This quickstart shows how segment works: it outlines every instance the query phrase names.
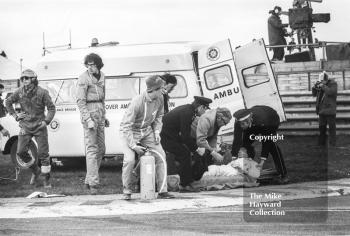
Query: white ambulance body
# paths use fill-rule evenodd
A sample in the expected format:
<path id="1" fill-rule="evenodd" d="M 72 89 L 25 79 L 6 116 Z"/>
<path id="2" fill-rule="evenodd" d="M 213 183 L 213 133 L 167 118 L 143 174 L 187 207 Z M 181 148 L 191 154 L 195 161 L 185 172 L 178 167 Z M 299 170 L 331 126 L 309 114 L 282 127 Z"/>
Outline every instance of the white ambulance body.
<path id="1" fill-rule="evenodd" d="M 40 86 L 48 90 L 56 106 L 56 115 L 48 127 L 49 133 L 50 157 L 84 157 L 85 153 L 82 124 L 80 122 L 80 114 L 76 104 L 75 91 L 78 76 L 86 70 L 83 60 L 86 55 L 92 52 L 99 54 L 103 60 L 104 66 L 102 70 L 106 77 L 106 116 L 110 123 L 110 127 L 105 129 L 106 145 L 106 156 L 115 156 L 121 153 L 119 138 L 119 126 L 126 108 L 133 97 L 145 90 L 145 79 L 148 75 L 170 73 L 176 76 L 178 83 L 170 95 L 170 109 L 180 105 L 191 103 L 194 96 L 204 96 L 213 99 L 212 107 L 227 107 L 233 112 L 244 107 L 251 107 L 259 104 L 271 106 L 280 114 L 281 120 L 285 121 L 285 115 L 270 63 L 268 58 L 263 40 L 261 39 L 232 51 L 230 40 L 226 40 L 212 44 L 178 43 L 169 43 L 91 47 L 82 49 L 72 49 L 50 53 L 43 57 L 35 70 L 37 72 Z M 2 125 L 8 129 L 12 135 L 10 139 L 2 138 L 1 146 L 4 154 L 11 153 L 12 158 L 16 157 L 17 135 L 19 131 L 18 123 L 14 121 L 13 117 L 8 116 L 1 119 Z M 233 131 L 233 119 L 230 124 L 222 128 L 221 133 L 229 133 Z"/>

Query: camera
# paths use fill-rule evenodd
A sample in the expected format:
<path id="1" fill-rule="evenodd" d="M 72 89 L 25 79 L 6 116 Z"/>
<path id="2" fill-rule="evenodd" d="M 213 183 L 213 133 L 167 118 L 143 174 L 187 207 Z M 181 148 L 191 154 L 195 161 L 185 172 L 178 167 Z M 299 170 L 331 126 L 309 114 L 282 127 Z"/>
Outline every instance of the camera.
<path id="1" fill-rule="evenodd" d="M 323 83 L 321 81 L 317 81 L 314 85 L 315 88 L 319 90 L 321 89 Z"/>
<path id="2" fill-rule="evenodd" d="M 317 81 L 312 88 L 312 94 L 314 97 L 317 96 L 318 93 L 322 90 L 322 86 L 323 82 L 321 81 Z"/>

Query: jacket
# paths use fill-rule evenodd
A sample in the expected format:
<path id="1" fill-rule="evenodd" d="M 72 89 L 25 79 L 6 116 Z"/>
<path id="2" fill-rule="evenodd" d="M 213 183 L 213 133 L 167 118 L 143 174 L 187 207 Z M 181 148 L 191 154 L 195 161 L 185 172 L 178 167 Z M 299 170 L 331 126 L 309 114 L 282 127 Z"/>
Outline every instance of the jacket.
<path id="1" fill-rule="evenodd" d="M 268 28 L 269 44 L 272 45 L 286 45 L 286 42 L 284 29 L 283 29 L 281 20 L 279 16 L 272 14 L 268 19 Z"/>
<path id="2" fill-rule="evenodd" d="M 54 117 L 56 110 L 55 106 L 47 90 L 40 87 L 41 86 L 36 86 L 31 93 L 26 94 L 23 85 L 13 93 L 6 101 L 6 107 L 10 115 L 15 116 L 15 111 L 13 107 L 13 103 L 20 103 L 22 109 L 27 115 L 25 118 L 19 121 L 19 125 L 25 133 L 23 134 L 32 133 L 36 133 L 37 128 L 39 127 L 42 121 L 45 121 L 48 125 Z M 45 113 L 45 106 L 48 111 L 46 116 Z"/>
<path id="3" fill-rule="evenodd" d="M 197 148 L 195 138 L 191 137 L 191 125 L 195 117 L 195 107 L 191 104 L 186 104 L 177 107 L 172 110 L 168 113 L 164 115 L 163 120 L 163 125 L 161 135 L 167 139 L 172 139 L 187 146 L 191 152 L 195 151 Z"/>
<path id="4" fill-rule="evenodd" d="M 317 96 L 316 103 L 316 113 L 322 115 L 336 115 L 336 109 L 337 103 L 336 105 L 337 93 L 337 82 L 333 80 L 328 80 L 327 82 L 320 90 L 316 91 L 315 85 L 312 89 L 313 94 Z"/>
<path id="5" fill-rule="evenodd" d="M 160 133 L 162 129 L 162 119 L 164 112 L 164 104 L 163 97 L 160 97 L 154 100 L 151 100 L 146 91 L 141 94 L 137 96 L 132 100 L 125 113 L 123 117 L 122 121 L 120 125 L 120 130 L 124 138 L 126 138 L 129 147 L 132 149 L 136 146 L 136 141 L 135 137 L 139 137 L 137 138 L 140 139 L 149 135 L 153 132 L 156 133 Z"/>
<path id="6" fill-rule="evenodd" d="M 84 124 L 90 118 L 96 121 L 96 119 L 105 119 L 105 78 L 103 73 L 101 72 L 101 76 L 99 80 L 87 71 L 86 71 L 79 76 L 77 86 L 76 95 L 76 99 L 78 107 L 80 111 L 81 118 L 81 122 Z"/>
<path id="7" fill-rule="evenodd" d="M 199 117 L 198 122 L 196 129 L 196 138 L 197 146 L 209 150 L 211 153 L 214 149 L 215 151 L 217 140 L 217 136 L 219 129 L 219 128 L 216 121 L 216 116 L 217 110 L 213 109 L 206 112 L 201 116 Z"/>
<path id="8" fill-rule="evenodd" d="M 237 157 L 238 152 L 241 147 L 245 147 L 251 145 L 252 141 L 248 142 L 242 137 L 248 137 L 252 134 L 257 135 L 275 135 L 280 124 L 280 120 L 279 116 L 276 111 L 272 108 L 267 106 L 255 106 L 250 109 L 252 113 L 252 126 L 245 130 L 243 130 L 237 120 L 234 125 L 234 138 L 231 152 L 233 156 Z M 270 150 L 273 144 L 271 140 L 262 141 L 262 145 L 261 156 L 267 158 Z"/>

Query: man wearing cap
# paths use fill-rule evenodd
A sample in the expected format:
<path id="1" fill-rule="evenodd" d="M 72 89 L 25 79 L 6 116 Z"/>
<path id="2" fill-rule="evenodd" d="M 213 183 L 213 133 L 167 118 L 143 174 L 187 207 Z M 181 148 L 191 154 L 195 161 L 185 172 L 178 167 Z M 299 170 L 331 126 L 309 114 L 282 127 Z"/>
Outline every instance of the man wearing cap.
<path id="1" fill-rule="evenodd" d="M 177 80 L 175 76 L 167 73 L 161 76 L 165 83 L 162 91 L 163 95 L 164 103 L 164 114 L 167 114 L 169 111 L 169 94 L 174 88 L 177 84 Z"/>
<path id="2" fill-rule="evenodd" d="M 255 156 L 255 151 L 252 143 L 256 140 L 252 137 L 259 135 L 266 136 L 266 139 L 262 139 L 261 161 L 260 166 L 262 167 L 269 154 L 271 154 L 277 171 L 280 175 L 279 183 L 284 184 L 288 183 L 289 180 L 282 153 L 276 142 L 267 136 L 276 135 L 280 122 L 279 116 L 275 110 L 267 106 L 255 106 L 249 109 L 243 109 L 236 111 L 233 116 L 237 119 L 234 126 L 234 138 L 231 152 L 233 156 L 237 156 L 239 149 L 242 147 L 246 148 L 248 152 L 248 156 L 253 157 Z"/>
<path id="3" fill-rule="evenodd" d="M 167 183 L 163 186 L 164 178 L 166 178 L 166 167 L 165 153 L 160 143 L 160 132 L 162 128 L 162 119 L 164 112 L 164 103 L 162 95 L 163 83 L 164 83 L 160 76 L 154 75 L 147 77 L 146 82 L 147 90 L 143 92 L 132 100 L 124 115 L 123 119 L 120 125 L 121 144 L 124 156 L 122 171 L 122 176 L 124 199 L 129 200 L 131 199 L 132 189 L 132 173 L 135 163 L 135 152 L 141 157 L 144 153 L 147 146 L 153 155 L 154 153 L 156 168 L 156 182 L 158 194 L 158 198 L 171 198 L 175 197 L 167 192 Z"/>
<path id="4" fill-rule="evenodd" d="M 109 127 L 109 122 L 105 116 L 105 77 L 101 69 L 104 65 L 100 56 L 94 53 L 92 53 L 85 56 L 84 63 L 87 69 L 84 73 L 79 76 L 77 86 L 76 95 L 76 99 L 79 110 L 84 132 L 84 139 L 86 154 L 86 167 L 87 171 L 85 179 L 85 186 L 89 189 L 91 194 L 97 194 L 100 182 L 99 177 L 99 170 L 102 159 L 105 153 L 105 127 Z"/>
<path id="5" fill-rule="evenodd" d="M 32 174 L 30 184 L 38 186 L 40 173 L 44 176 L 44 187 L 49 188 L 51 187 L 50 180 L 50 175 L 51 169 L 49 153 L 48 135 L 47 124 L 48 126 L 54 117 L 56 111 L 54 103 L 52 101 L 48 91 L 38 86 L 38 82 L 36 73 L 29 69 L 22 72 L 20 79 L 23 85 L 12 94 L 6 101 L 6 107 L 10 115 L 11 115 L 19 122 L 20 130 L 18 137 L 17 155 L 23 159 L 27 159 L 28 155 L 29 144 L 34 136 L 38 147 L 38 155 L 33 163 L 30 167 Z M 22 112 L 16 113 L 13 107 L 13 103 L 20 103 Z M 41 170 L 38 165 L 38 158 L 41 163 Z M 47 115 L 45 115 L 45 107 L 47 110 Z"/>
<path id="6" fill-rule="evenodd" d="M 194 180 L 192 175 L 191 158 L 191 152 L 194 153 L 197 149 L 196 140 L 191 137 L 191 125 L 195 117 L 203 115 L 208 108 L 209 110 L 209 104 L 213 101 L 208 98 L 195 96 L 194 101 L 190 104 L 186 104 L 175 108 L 168 113 L 163 118 L 163 126 L 161 134 L 161 144 L 166 151 L 175 155 L 175 159 L 180 165 L 179 169 L 180 181 L 180 187 L 182 191 L 195 191 L 191 184 Z M 174 166 L 174 160 L 168 160 L 170 165 Z M 172 171 L 174 171 L 175 167 L 171 167 Z"/>

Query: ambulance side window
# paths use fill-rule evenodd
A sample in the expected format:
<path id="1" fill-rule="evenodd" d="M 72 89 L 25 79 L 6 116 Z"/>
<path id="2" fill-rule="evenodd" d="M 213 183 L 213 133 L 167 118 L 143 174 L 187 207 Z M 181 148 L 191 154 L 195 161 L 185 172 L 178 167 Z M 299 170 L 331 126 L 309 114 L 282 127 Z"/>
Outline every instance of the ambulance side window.
<path id="1" fill-rule="evenodd" d="M 139 78 L 137 77 L 107 77 L 105 81 L 105 90 L 106 88 L 105 95 L 105 99 L 106 101 L 111 100 L 130 100 L 138 94 L 139 88 Z"/>
<path id="2" fill-rule="evenodd" d="M 66 80 L 60 80 L 44 81 L 40 81 L 40 86 L 48 90 L 49 94 L 51 97 L 52 101 L 56 104 L 67 104 L 76 103 L 75 91 L 77 80 L 78 79 L 68 79 Z"/>
<path id="3" fill-rule="evenodd" d="M 183 76 L 179 75 L 175 75 L 175 76 L 177 80 L 177 84 L 169 95 L 171 99 L 178 98 L 183 98 L 188 96 L 188 91 L 186 82 Z M 140 93 L 141 93 L 146 90 L 146 87 L 145 80 L 147 77 L 148 76 L 141 78 L 140 87 Z"/>
<path id="4" fill-rule="evenodd" d="M 62 83 L 62 81 L 60 80 L 53 80 L 51 81 L 41 81 L 39 82 L 39 86 L 47 90 L 48 91 L 51 98 L 54 103 L 56 101 L 59 89 Z"/>
<path id="5" fill-rule="evenodd" d="M 206 87 L 210 90 L 216 89 L 225 86 L 229 85 L 233 83 L 233 78 L 230 66 L 226 65 L 211 69 L 205 72 L 204 75 Z"/>
<path id="6" fill-rule="evenodd" d="M 246 87 L 250 87 L 267 82 L 270 80 L 269 77 L 267 70 L 267 68 L 265 64 L 260 64 L 258 65 L 244 69 L 242 72 L 243 77 L 244 81 Z"/>
<path id="7" fill-rule="evenodd" d="M 187 97 L 188 94 L 187 87 L 185 79 L 181 76 L 179 75 L 175 75 L 177 80 L 177 84 L 174 88 L 169 95 L 170 98 L 182 98 Z"/>
<path id="8" fill-rule="evenodd" d="M 64 80 L 59 91 L 58 97 L 56 103 L 60 104 L 61 103 L 76 103 L 76 86 L 77 80 L 75 79 L 73 80 Z"/>

